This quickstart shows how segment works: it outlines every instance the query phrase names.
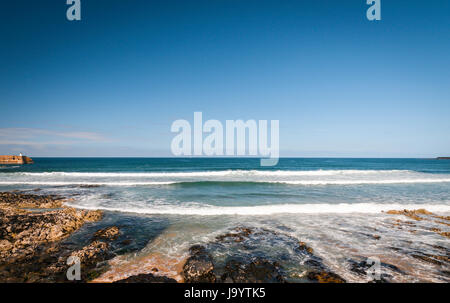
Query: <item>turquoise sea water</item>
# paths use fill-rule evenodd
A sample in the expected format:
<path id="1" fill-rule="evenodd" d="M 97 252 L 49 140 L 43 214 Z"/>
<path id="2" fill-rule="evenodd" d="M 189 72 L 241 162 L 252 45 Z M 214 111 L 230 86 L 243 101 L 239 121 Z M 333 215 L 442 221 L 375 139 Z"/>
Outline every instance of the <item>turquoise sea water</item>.
<path id="1" fill-rule="evenodd" d="M 357 257 L 375 255 L 413 266 L 410 274 L 394 278 L 400 281 L 441 281 L 446 277 L 437 269 L 430 270 L 429 265 L 387 247 L 433 252 L 432 245 L 449 248 L 448 239 L 428 230 L 433 227 L 426 222 L 413 233 L 391 228 L 389 222 L 395 218 L 381 212 L 392 209 L 412 209 L 423 208 L 444 215 L 450 214 L 450 161 L 429 159 L 384 159 L 282 158 L 276 167 L 259 167 L 259 159 L 238 158 L 35 158 L 35 164 L 22 166 L 0 166 L 0 190 L 19 190 L 61 194 L 71 198 L 70 206 L 89 209 L 102 209 L 107 211 L 107 222 L 128 222 L 131 235 L 142 243 L 138 253 L 123 254 L 112 261 L 113 267 L 129 267 L 136 271 L 152 266 L 156 256 L 179 259 L 185 258 L 189 245 L 210 241 L 217 235 L 237 226 L 249 226 L 283 232 L 308 243 L 326 260 L 328 266 L 349 280 L 360 281 L 358 277 L 348 270 L 345 260 L 351 255 Z M 292 260 L 288 261 L 292 277 L 300 275 L 301 267 L 296 267 L 296 260 L 292 254 Z M 377 242 L 366 238 L 375 231 L 383 236 Z M 262 245 L 260 249 L 275 257 L 278 252 Z M 240 253 L 231 251 L 215 256 L 220 259 L 229 254 Z M 126 275 L 116 268 L 111 275 Z M 174 274 L 175 270 L 169 263 L 167 272 Z M 444 231 L 449 226 L 439 225 Z"/>

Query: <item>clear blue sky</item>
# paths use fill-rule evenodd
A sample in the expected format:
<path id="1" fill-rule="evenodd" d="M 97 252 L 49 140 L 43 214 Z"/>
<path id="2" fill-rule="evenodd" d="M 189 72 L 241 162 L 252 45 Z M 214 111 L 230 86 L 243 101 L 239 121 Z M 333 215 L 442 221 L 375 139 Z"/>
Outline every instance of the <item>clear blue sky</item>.
<path id="1" fill-rule="evenodd" d="M 82 21 L 67 22 L 65 0 L 14 1 L 2 2 L 0 19 L 0 154 L 23 152 L 32 156 L 170 156 L 171 123 L 177 119 L 193 120 L 193 111 L 202 111 L 205 119 L 280 119 L 280 156 L 426 157 L 450 155 L 450 1 L 404 1 L 382 0 L 382 21 L 372 22 L 366 20 L 366 0 L 255 1 L 243 0 L 171 1 L 82 0 Z"/>

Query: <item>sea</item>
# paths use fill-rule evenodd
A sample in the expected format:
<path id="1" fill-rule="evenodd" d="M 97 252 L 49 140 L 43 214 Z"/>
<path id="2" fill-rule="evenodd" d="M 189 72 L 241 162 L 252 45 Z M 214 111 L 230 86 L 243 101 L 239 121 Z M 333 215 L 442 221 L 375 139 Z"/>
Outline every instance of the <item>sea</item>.
<path id="1" fill-rule="evenodd" d="M 86 243 L 87 233 L 102 226 L 119 225 L 124 241 L 116 247 L 116 257 L 109 261 L 108 269 L 97 281 L 112 281 L 135 274 L 151 272 L 158 267 L 158 273 L 180 280 L 182 266 L 189 253 L 189 247 L 196 244 L 212 245 L 219 235 L 227 233 L 240 226 L 266 232 L 265 236 L 249 240 L 247 245 L 241 244 L 215 246 L 211 253 L 216 263 L 220 264 L 231 258 L 249 259 L 259 257 L 277 261 L 283 269 L 290 282 L 305 282 L 307 269 L 304 257 L 296 251 L 295 246 L 300 241 L 307 244 L 328 269 L 350 282 L 366 282 L 368 278 L 355 269 L 355 264 L 369 258 L 381 259 L 383 275 L 391 282 L 450 282 L 448 262 L 427 262 L 425 257 L 440 256 L 449 257 L 450 239 L 435 231 L 450 232 L 448 221 L 430 220 L 416 220 L 400 215 L 386 214 L 388 210 L 424 209 L 440 216 L 450 216 L 450 160 L 422 159 L 403 159 L 309 158 L 281 158 L 275 167 L 261 167 L 258 158 L 33 158 L 35 163 L 30 165 L 0 165 L 0 191 L 18 191 L 43 194 L 56 194 L 68 197 L 67 206 L 84 209 L 105 211 L 105 219 L 99 223 L 88 225 L 73 235 L 68 241 Z"/>

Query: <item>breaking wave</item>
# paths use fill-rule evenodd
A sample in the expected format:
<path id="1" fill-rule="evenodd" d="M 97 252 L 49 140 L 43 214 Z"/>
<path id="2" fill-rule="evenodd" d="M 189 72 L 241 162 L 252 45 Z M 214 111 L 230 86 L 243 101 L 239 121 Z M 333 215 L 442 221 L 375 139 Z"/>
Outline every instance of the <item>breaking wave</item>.
<path id="1" fill-rule="evenodd" d="M 130 173 L 124 172 L 50 172 L 34 173 L 24 172 L 15 174 L 26 176 L 33 176 L 37 177 L 42 176 L 47 177 L 56 176 L 65 177 L 108 178 L 124 178 L 128 177 L 137 178 L 168 177 L 180 178 L 187 177 L 206 177 L 245 176 L 249 176 L 268 177 L 272 176 L 283 177 L 308 176 L 328 176 L 351 175 L 359 174 L 362 175 L 398 173 L 414 173 L 413 171 L 403 170 L 319 170 L 299 171 L 288 170 L 290 171 L 280 170 L 273 171 L 265 170 L 223 170 L 219 171 L 206 171 L 184 172 L 134 172 Z"/>
<path id="2" fill-rule="evenodd" d="M 432 212 L 450 212 L 450 205 L 438 204 L 390 204 L 368 203 L 357 203 L 351 204 L 347 203 L 333 204 L 287 204 L 231 207 L 204 205 L 197 205 L 187 206 L 175 205 L 159 206 L 127 207 L 96 205 L 91 204 L 67 203 L 67 205 L 77 208 L 97 210 L 98 209 L 110 211 L 127 212 L 145 214 L 178 215 L 192 215 L 207 216 L 230 215 L 259 216 L 281 214 L 303 214 L 338 213 L 380 213 L 383 211 L 392 210 L 415 209 L 425 208 Z"/>

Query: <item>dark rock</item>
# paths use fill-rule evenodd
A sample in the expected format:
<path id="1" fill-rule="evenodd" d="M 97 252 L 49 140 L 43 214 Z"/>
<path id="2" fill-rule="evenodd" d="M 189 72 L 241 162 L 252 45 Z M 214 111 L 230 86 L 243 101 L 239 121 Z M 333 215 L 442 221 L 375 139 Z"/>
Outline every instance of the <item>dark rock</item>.
<path id="1" fill-rule="evenodd" d="M 212 283 L 216 281 L 216 278 L 213 272 L 214 268 L 214 264 L 211 255 L 207 253 L 205 248 L 199 245 L 194 245 L 190 249 L 191 256 L 187 260 L 183 267 L 182 275 L 184 282 L 189 283 Z"/>
<path id="2" fill-rule="evenodd" d="M 417 259 L 419 259 L 425 262 L 437 265 L 442 265 L 445 263 L 450 263 L 450 257 L 448 256 L 434 255 L 422 253 L 421 254 L 417 253 L 418 254 L 411 254 L 411 256 Z"/>
<path id="3" fill-rule="evenodd" d="M 374 265 L 366 262 L 368 261 L 364 260 L 363 260 L 359 262 L 348 258 L 348 262 L 350 266 L 349 269 L 353 272 L 361 276 L 368 276 L 368 272 L 367 271 Z M 383 273 L 381 275 L 379 280 L 374 280 L 371 282 L 380 283 L 389 283 L 389 279 L 393 277 L 385 272 L 386 269 L 402 274 L 406 274 L 396 266 L 388 263 L 380 262 L 380 266 L 384 268 Z"/>
<path id="4" fill-rule="evenodd" d="M 141 274 L 133 276 L 128 277 L 128 278 L 112 282 L 115 283 L 177 283 L 176 279 L 169 278 L 165 276 L 156 276 L 150 273 L 148 274 Z"/>
<path id="5" fill-rule="evenodd" d="M 121 245 L 125 246 L 130 244 L 133 242 L 129 239 L 127 239 L 123 240 L 121 243 L 120 241 Z"/>
<path id="6" fill-rule="evenodd" d="M 101 187 L 101 185 L 89 184 L 83 184 L 85 185 L 80 185 L 77 187 L 82 188 L 96 188 Z"/>
<path id="7" fill-rule="evenodd" d="M 232 232 L 217 236 L 216 240 L 221 242 L 226 241 L 242 242 L 248 236 L 254 232 L 249 228 L 239 227 L 237 227 L 236 229 L 235 227 L 235 232 Z"/>
<path id="8" fill-rule="evenodd" d="M 281 283 L 286 282 L 284 278 L 280 272 L 280 265 L 276 262 L 270 262 L 270 261 L 258 258 L 248 264 L 244 264 L 236 260 L 231 260 L 226 263 L 225 268 L 225 273 L 222 275 L 221 280 L 222 282 L 245 283 Z"/>

